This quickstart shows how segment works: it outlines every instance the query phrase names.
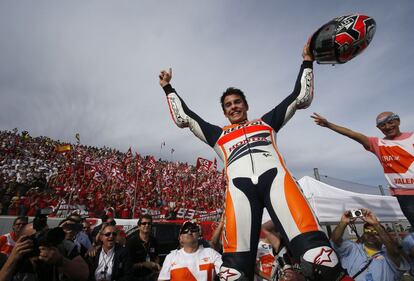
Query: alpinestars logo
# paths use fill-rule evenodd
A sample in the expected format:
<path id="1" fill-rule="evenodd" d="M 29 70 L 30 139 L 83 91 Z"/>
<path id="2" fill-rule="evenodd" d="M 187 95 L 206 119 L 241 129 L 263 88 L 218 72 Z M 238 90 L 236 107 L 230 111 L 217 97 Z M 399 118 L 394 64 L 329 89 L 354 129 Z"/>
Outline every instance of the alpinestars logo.
<path id="1" fill-rule="evenodd" d="M 220 272 L 219 275 L 220 280 L 232 280 L 232 277 L 236 276 L 237 278 L 239 274 L 236 272 L 230 272 L 230 270 L 232 269 L 228 268 L 225 270 Z"/>
<path id="2" fill-rule="evenodd" d="M 331 257 L 330 257 L 333 252 L 333 249 L 328 249 L 322 248 L 320 253 L 319 255 L 315 257 L 314 262 L 315 264 L 322 265 L 324 263 L 330 263 L 332 262 Z"/>
<path id="3" fill-rule="evenodd" d="M 230 154 L 228 160 L 228 166 L 235 161 L 246 155 L 250 153 L 252 154 L 259 153 L 264 153 L 269 152 L 256 147 L 269 145 L 272 143 L 268 139 L 271 133 L 258 133 L 260 134 L 253 135 L 245 139 L 240 141 L 229 148 Z"/>

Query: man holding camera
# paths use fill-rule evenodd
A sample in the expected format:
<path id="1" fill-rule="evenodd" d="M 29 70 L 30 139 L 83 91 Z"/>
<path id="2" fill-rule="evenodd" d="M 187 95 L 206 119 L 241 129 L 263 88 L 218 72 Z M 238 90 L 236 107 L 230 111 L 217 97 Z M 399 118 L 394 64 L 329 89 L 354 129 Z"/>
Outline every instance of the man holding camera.
<path id="1" fill-rule="evenodd" d="M 51 280 L 78 280 L 80 281 L 87 280 L 89 272 L 86 262 L 74 251 L 69 256 L 66 250 L 63 230 L 59 227 L 51 229 L 47 229 L 40 232 L 35 231 L 32 224 L 27 224 L 22 231 L 22 235 L 17 241 L 8 259 L 0 271 L 0 281 L 23 281 L 40 280 L 44 281 Z"/>
<path id="2" fill-rule="evenodd" d="M 408 263 L 403 257 L 402 253 L 394 239 L 389 235 L 381 225 L 373 212 L 367 209 L 363 209 L 355 211 L 346 211 L 342 216 L 340 222 L 334 230 L 331 237 L 332 246 L 338 254 L 343 267 L 347 270 L 350 276 L 356 281 L 383 280 L 399 280 L 404 272 L 409 269 Z M 359 218 L 365 222 L 363 229 L 363 234 L 358 243 L 348 240 L 342 238 L 346 227 Z"/>

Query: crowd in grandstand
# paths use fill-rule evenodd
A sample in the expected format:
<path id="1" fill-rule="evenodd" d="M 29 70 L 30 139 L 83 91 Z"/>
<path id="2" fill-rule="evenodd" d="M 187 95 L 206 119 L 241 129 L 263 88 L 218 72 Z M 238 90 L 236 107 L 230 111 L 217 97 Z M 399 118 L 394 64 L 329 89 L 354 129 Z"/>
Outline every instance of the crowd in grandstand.
<path id="1" fill-rule="evenodd" d="M 38 212 L 32 222 L 26 217 L 15 217 L 10 232 L 0 236 L 0 281 L 33 280 L 71 280 L 98 281 L 121 280 L 127 281 L 184 280 L 220 280 L 228 280 L 219 272 L 223 264 L 222 258 L 223 248 L 219 240 L 225 223 L 224 215 L 209 240 L 203 234 L 201 225 L 194 220 L 182 222 L 177 233 L 171 233 L 177 243 L 168 246 L 164 241 L 158 240 L 157 231 L 152 231 L 154 223 L 152 216 L 145 214 L 138 219 L 135 231 L 124 232 L 122 227 L 111 217 L 102 215 L 102 223 L 91 229 L 87 220 L 78 214 L 72 214 L 60 221 L 57 228 L 49 228 L 47 216 Z M 356 219 L 349 210 L 344 212 L 330 238 L 331 242 L 338 254 L 342 266 L 352 278 L 340 279 L 361 281 L 374 280 L 414 280 L 410 268 L 414 263 L 414 233 L 407 234 L 402 242 L 379 223 L 374 213 L 367 209 L 361 209 L 362 216 Z M 254 280 L 299 281 L 315 280 L 304 278 L 305 268 L 301 268 L 300 263 L 294 257 L 278 232 L 263 225 L 263 234 L 258 245 Z M 342 237 L 347 226 L 355 227 L 354 222 L 360 219 L 365 222 L 361 234 L 354 230 L 359 239 L 355 241 Z M 329 252 L 320 256 L 320 260 L 329 258 Z M 236 279 L 245 281 L 251 279 Z"/>
<path id="2" fill-rule="evenodd" d="M 224 175 L 212 168 L 201 165 L 195 166 L 185 163 L 156 160 L 154 156 L 142 156 L 129 150 L 125 153 L 107 147 L 99 148 L 79 144 L 71 145 L 45 137 L 33 137 L 26 131 L 20 133 L 15 129 L 11 131 L 0 131 L 0 177 L 1 213 L 9 215 L 26 215 L 33 216 L 38 208 L 52 207 L 55 215 L 66 214 L 61 211 L 70 208 L 81 209 L 90 216 L 99 216 L 104 212 L 119 218 L 138 217 L 143 210 L 156 210 L 158 216 L 174 218 L 181 209 L 203 214 L 216 212 L 221 209 L 224 196 Z"/>

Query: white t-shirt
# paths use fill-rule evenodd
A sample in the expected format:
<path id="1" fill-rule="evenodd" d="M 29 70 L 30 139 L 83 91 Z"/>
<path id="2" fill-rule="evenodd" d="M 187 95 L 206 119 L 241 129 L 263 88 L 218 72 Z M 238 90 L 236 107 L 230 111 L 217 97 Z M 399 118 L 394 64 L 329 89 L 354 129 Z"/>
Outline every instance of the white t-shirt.
<path id="1" fill-rule="evenodd" d="M 257 253 L 256 262 L 259 263 L 259 268 L 263 273 L 269 277 L 272 277 L 276 268 L 276 262 L 275 258 L 273 254 L 273 250 L 271 244 L 266 243 L 260 240 L 258 244 L 258 248 Z M 255 275 L 255 279 L 256 281 L 260 281 L 265 280 L 257 275 Z"/>
<path id="2" fill-rule="evenodd" d="M 167 255 L 160 273 L 158 279 L 163 280 L 179 281 L 183 280 L 194 281 L 212 281 L 214 276 L 219 272 L 222 262 L 221 256 L 218 252 L 211 248 L 205 248 L 200 245 L 197 251 L 193 253 L 187 253 L 182 249 L 172 251 Z"/>

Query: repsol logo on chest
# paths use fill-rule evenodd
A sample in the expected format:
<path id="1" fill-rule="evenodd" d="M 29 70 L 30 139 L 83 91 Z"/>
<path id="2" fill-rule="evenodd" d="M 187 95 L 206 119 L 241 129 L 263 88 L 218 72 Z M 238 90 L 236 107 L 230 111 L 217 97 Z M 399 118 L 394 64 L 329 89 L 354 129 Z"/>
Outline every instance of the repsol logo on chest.
<path id="1" fill-rule="evenodd" d="M 250 123 L 244 124 L 237 126 L 231 128 L 224 131 L 223 135 L 226 135 L 230 133 L 245 127 L 257 125 L 263 125 L 263 122 L 259 120 L 251 122 Z"/>
<path id="2" fill-rule="evenodd" d="M 246 139 L 244 139 L 238 142 L 229 148 L 229 150 L 230 152 L 239 147 L 248 143 L 261 142 L 264 144 L 268 145 L 272 143 L 266 138 L 270 135 L 268 134 L 265 135 L 267 136 L 253 136 Z"/>

